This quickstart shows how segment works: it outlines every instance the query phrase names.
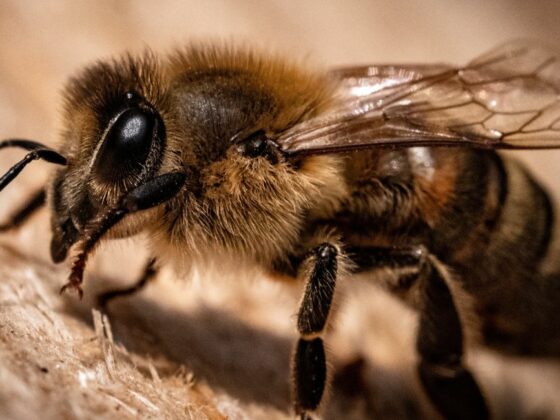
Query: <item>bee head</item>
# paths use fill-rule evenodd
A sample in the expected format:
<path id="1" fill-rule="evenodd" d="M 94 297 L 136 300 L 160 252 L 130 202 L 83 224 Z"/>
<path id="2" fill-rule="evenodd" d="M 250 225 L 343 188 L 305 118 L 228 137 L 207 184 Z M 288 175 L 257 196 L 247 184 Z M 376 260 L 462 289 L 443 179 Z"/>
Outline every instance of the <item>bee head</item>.
<path id="1" fill-rule="evenodd" d="M 183 253 L 219 247 L 236 252 L 279 254 L 296 235 L 304 215 L 325 192 L 325 179 L 337 176 L 337 168 L 312 163 L 337 161 L 331 157 L 317 157 L 296 161 L 284 156 L 275 143 L 275 138 L 288 128 L 319 113 L 328 106 L 332 90 L 327 78 L 310 74 L 281 60 L 225 47 L 197 46 L 181 51 L 161 62 L 149 53 L 139 58 L 129 56 L 117 61 L 96 63 L 70 81 L 66 91 L 65 124 L 62 148 L 67 156 L 68 165 L 56 173 L 51 182 L 53 239 L 51 251 L 54 261 L 61 261 L 86 224 L 132 189 L 161 173 L 173 171 L 187 174 L 185 193 L 165 205 L 156 219 L 154 210 L 148 210 L 128 217 L 111 231 L 113 236 L 128 236 L 146 228 L 156 232 L 166 231 L 166 235 L 153 235 L 161 240 L 179 244 Z M 191 244 L 191 250 L 185 250 L 186 244 Z"/>
<path id="2" fill-rule="evenodd" d="M 156 175 L 162 167 L 167 136 L 164 118 L 167 108 L 161 65 L 153 54 L 147 52 L 140 59 L 128 55 L 121 59 L 107 62 L 99 62 L 85 69 L 69 82 L 64 93 L 63 134 L 60 149 L 64 150 L 67 157 L 67 166 L 56 172 L 51 180 L 50 193 L 53 208 L 52 217 L 53 239 L 51 245 L 51 255 L 55 261 L 63 261 L 67 252 L 87 223 L 101 211 L 114 204 L 128 191 Z M 119 236 L 124 236 L 134 233 L 138 228 L 131 222 L 112 232 Z"/>

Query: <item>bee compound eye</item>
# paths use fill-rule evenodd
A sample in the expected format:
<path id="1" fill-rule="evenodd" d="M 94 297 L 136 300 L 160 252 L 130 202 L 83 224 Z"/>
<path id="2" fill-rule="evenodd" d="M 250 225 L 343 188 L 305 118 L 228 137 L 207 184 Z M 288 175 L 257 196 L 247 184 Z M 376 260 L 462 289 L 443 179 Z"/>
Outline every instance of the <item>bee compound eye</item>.
<path id="1" fill-rule="evenodd" d="M 153 143 L 162 127 L 158 115 L 151 110 L 137 107 L 124 110 L 109 127 L 95 161 L 94 168 L 96 174 L 108 180 L 123 176 L 129 175 L 133 172 L 141 169 L 142 165 L 146 162 Z"/>

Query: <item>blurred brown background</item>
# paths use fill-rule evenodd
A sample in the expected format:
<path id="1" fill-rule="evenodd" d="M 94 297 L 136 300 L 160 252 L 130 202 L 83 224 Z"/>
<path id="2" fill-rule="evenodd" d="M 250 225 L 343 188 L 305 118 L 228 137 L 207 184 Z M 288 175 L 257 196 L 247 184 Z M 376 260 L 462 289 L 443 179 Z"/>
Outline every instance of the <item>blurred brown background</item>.
<path id="1" fill-rule="evenodd" d="M 415 1 L 255 1 L 166 1 L 56 1 L 0 0 L 0 137 L 26 137 L 55 144 L 59 125 L 60 90 L 68 76 L 88 62 L 127 50 L 149 48 L 164 52 L 193 38 L 224 38 L 271 48 L 296 57 L 307 57 L 319 66 L 380 62 L 442 62 L 462 64 L 496 45 L 515 38 L 536 38 L 557 46 L 560 39 L 560 3 L 556 1 Z M 288 358 L 294 337 L 293 320 L 299 291 L 259 282 L 239 282 L 239 276 L 210 275 L 205 267 L 199 279 L 186 287 L 175 283 L 153 285 L 143 296 L 118 306 L 112 319 L 120 339 L 141 367 L 153 357 L 164 361 L 155 365 L 163 377 L 163 394 L 151 394 L 141 387 L 135 390 L 161 408 L 167 418 L 184 417 L 203 418 L 227 414 L 234 418 L 285 417 L 288 409 Z M 61 305 L 55 291 L 64 280 L 65 267 L 53 272 L 48 262 L 48 218 L 44 212 L 30 227 L 2 241 L 18 246 L 21 252 L 38 258 L 31 287 L 25 269 L 31 262 L 8 250 L 1 253 L 0 323 L 21 334 L 10 336 L 0 333 L 0 409 L 0 417 L 15 418 L 116 416 L 115 407 L 125 407 L 118 416 L 159 415 L 129 396 L 133 384 L 91 376 L 97 386 L 82 389 L 90 398 L 82 399 L 71 393 L 77 387 L 76 377 L 108 356 L 63 348 L 46 353 L 40 345 L 34 353 L 22 353 L 20 346 L 34 346 L 39 339 L 56 349 L 65 342 L 53 340 L 52 323 L 45 321 L 45 330 L 29 332 L 29 312 L 14 312 L 25 297 L 68 331 L 68 340 L 88 340 L 92 335 L 88 303 L 78 304 L 70 296 Z M 333 392 L 334 407 L 327 408 L 326 413 L 350 413 L 348 403 L 360 418 L 366 412 L 393 413 L 393 417 L 405 416 L 409 402 L 411 416 L 424 405 L 413 378 L 413 315 L 382 293 L 367 289 L 365 305 L 344 305 L 330 344 L 338 365 L 360 353 L 375 367 L 368 383 L 370 393 L 378 395 L 376 401 L 338 397 L 336 386 Z M 555 395 L 560 386 L 560 373 L 555 363 L 512 360 L 482 352 L 471 359 L 501 418 L 556 418 L 560 417 Z M 45 180 L 48 165 L 36 163 L 0 195 L 0 218 L 4 216 Z M 131 260 L 130 249 L 142 250 L 141 244 L 109 245 L 94 262 L 100 280 L 131 280 L 137 273 L 137 268 L 115 270 L 114 258 Z M 557 173 L 560 151 L 518 152 L 555 194 L 560 192 Z M 38 379 L 16 364 L 66 351 L 75 356 L 79 363 Z M 199 394 L 182 395 L 184 384 L 176 385 L 173 370 L 183 363 L 209 388 Z M 5 150 L 0 157 L 0 172 L 6 170 L 21 153 Z M 191 412 L 169 400 L 178 391 L 177 400 L 215 408 Z M 43 308 L 33 300 L 44 286 L 48 297 Z M 349 291 L 347 299 L 351 304 L 361 292 Z M 100 388 L 112 398 L 98 397 Z M 91 400 L 103 410 L 93 412 Z M 78 326 L 69 328 L 80 313 Z M 244 270 L 240 277 L 254 277 Z M 45 365 L 55 360 L 45 357 Z"/>

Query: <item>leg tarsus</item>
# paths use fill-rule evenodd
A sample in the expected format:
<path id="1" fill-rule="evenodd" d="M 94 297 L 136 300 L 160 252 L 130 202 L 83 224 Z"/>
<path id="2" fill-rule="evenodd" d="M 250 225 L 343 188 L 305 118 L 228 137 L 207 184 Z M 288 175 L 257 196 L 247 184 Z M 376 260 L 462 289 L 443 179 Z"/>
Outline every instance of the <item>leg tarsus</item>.
<path id="1" fill-rule="evenodd" d="M 474 378 L 470 372 L 461 365 L 445 368 L 440 365 L 431 365 L 425 362 L 420 362 L 418 366 L 418 374 L 426 392 L 429 396 L 432 402 L 444 417 L 450 419 L 462 419 L 467 420 L 471 419 L 484 420 L 489 418 L 489 413 L 487 405 L 483 396 Z"/>
<path id="2" fill-rule="evenodd" d="M 318 407 L 321 401 L 326 384 L 327 379 L 326 364 L 326 359 L 323 342 L 321 338 L 317 338 L 309 341 L 303 338 L 298 341 L 298 343 L 294 359 L 294 377 L 296 385 L 296 412 L 299 414 L 304 414 L 308 411 L 313 411 Z"/>

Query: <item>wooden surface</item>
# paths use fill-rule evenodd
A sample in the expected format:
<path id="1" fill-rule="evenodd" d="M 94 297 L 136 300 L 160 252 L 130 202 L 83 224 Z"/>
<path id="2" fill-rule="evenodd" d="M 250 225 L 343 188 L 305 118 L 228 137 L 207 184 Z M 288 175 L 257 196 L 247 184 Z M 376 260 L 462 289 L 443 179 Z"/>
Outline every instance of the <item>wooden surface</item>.
<path id="1" fill-rule="evenodd" d="M 290 418 L 289 385 L 291 352 L 296 339 L 294 318 L 302 285 L 282 285 L 249 268 L 225 270 L 202 266 L 193 280 L 167 272 L 138 296 L 111 304 L 107 319 L 92 310 L 91 300 L 99 290 L 132 282 L 146 256 L 141 239 L 116 242 L 103 247 L 90 266 L 84 302 L 78 302 L 74 296 L 59 296 L 58 289 L 64 283 L 69 267 L 51 265 L 48 255 L 49 228 L 47 211 L 40 212 L 22 231 L 0 236 L 0 419 L 117 418 Z M 67 77 L 91 60 L 147 45 L 162 52 L 191 38 L 222 37 L 260 44 L 323 65 L 363 62 L 465 62 L 506 39 L 531 36 L 555 43 L 560 39 L 559 14 L 556 2 L 497 1 L 490 4 L 481 0 L 450 6 L 448 1 L 406 2 L 335 2 L 309 1 L 296 8 L 296 2 L 274 1 L 78 1 L 35 2 L 28 0 L 0 0 L 0 137 L 28 137 L 55 144 L 59 129 L 60 89 Z M 322 414 L 328 418 L 415 418 L 432 416 L 414 376 L 414 344 L 415 315 L 363 278 L 341 281 L 339 309 L 327 342 L 336 380 Z M 560 418 L 560 367 L 557 361 L 514 359 L 474 349 L 467 357 L 499 418 Z M 0 217 L 4 217 L 47 179 L 48 165 L 35 163 L 0 195 Z M 558 191 L 557 174 L 558 151 L 521 154 L 553 191 Z M 22 154 L 18 152 L 4 150 L 0 156 L 1 173 Z M 358 359 L 365 359 L 360 386 L 356 372 L 344 367 Z"/>

